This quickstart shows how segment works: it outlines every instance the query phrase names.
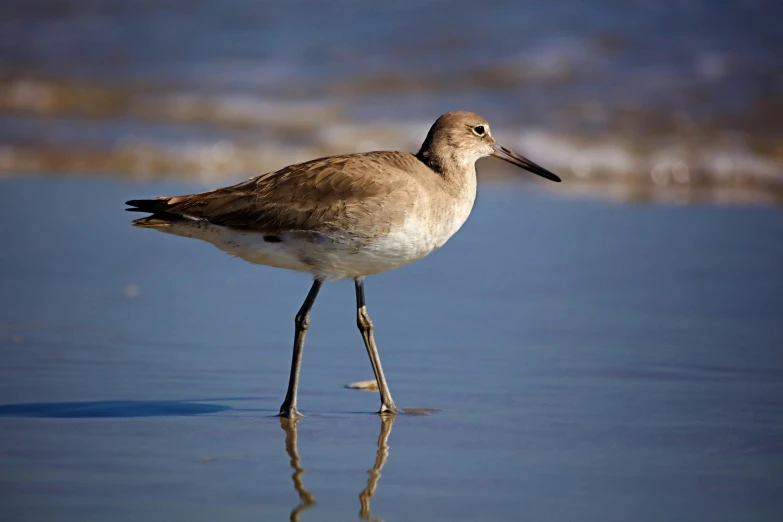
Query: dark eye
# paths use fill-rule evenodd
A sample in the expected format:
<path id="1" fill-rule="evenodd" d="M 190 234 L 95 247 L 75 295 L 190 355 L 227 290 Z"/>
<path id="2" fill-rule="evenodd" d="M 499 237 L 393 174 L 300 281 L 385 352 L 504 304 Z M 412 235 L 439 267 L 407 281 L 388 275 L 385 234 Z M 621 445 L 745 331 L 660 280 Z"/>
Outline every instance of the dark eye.
<path id="1" fill-rule="evenodd" d="M 477 135 L 480 136 L 484 136 L 485 132 L 485 127 L 482 125 L 478 125 L 473 128 L 473 132 Z"/>

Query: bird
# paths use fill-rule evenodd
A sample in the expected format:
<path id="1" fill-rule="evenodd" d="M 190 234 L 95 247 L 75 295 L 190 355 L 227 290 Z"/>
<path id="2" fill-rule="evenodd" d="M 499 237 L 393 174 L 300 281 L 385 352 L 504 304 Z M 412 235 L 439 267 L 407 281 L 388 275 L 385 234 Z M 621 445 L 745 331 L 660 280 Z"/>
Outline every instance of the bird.
<path id="1" fill-rule="evenodd" d="M 324 283 L 349 278 L 354 280 L 357 324 L 377 382 L 381 403 L 379 415 L 400 413 L 393 400 L 385 378 L 365 300 L 365 277 L 397 268 L 421 259 L 442 247 L 464 225 L 475 203 L 477 184 L 475 164 L 478 159 L 491 155 L 554 182 L 562 180 L 555 174 L 496 142 L 487 119 L 468 111 L 451 111 L 440 116 L 429 130 L 418 152 L 376 151 L 324 157 L 292 165 L 225 187 L 193 194 L 126 201 L 128 211 L 151 214 L 132 221 L 134 226 L 201 240 L 248 262 L 310 274 L 314 281 L 295 318 L 294 344 L 287 393 L 278 413 L 281 417 L 300 418 L 297 395 L 305 337 L 310 324 L 310 311 Z"/>

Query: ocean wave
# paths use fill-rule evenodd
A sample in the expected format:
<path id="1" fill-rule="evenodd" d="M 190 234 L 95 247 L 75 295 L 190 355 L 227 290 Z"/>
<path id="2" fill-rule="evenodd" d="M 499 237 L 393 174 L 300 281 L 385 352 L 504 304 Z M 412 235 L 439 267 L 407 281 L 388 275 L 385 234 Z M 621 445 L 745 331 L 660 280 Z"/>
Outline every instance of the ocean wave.
<path id="1" fill-rule="evenodd" d="M 337 102 L 313 100 L 302 101 L 241 93 L 198 93 L 109 86 L 26 78 L 0 79 L 0 171 L 6 175 L 49 172 L 80 174 L 98 173 L 145 178 L 175 176 L 214 180 L 260 173 L 314 157 L 386 149 L 416 151 L 432 122 L 420 119 L 355 117 Z M 783 149 L 769 120 L 776 119 L 775 104 L 765 99 L 767 110 L 754 109 L 743 117 L 744 129 L 738 132 L 736 120 L 700 122 L 681 112 L 587 102 L 558 108 L 551 116 L 559 125 L 520 126 L 508 121 L 493 126 L 495 138 L 562 175 L 571 187 L 606 184 L 658 191 L 715 188 L 759 191 L 764 200 L 783 200 Z M 487 161 L 479 169 L 483 180 L 502 179 L 512 174 L 503 164 Z"/>

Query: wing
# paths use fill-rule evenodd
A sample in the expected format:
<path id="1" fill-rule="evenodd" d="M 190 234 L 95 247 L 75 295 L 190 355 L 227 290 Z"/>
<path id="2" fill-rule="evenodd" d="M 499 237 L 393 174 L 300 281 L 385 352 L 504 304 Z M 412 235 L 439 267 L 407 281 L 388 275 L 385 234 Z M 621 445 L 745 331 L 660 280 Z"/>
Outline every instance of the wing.
<path id="1" fill-rule="evenodd" d="M 196 194 L 148 200 L 152 204 L 142 205 L 143 201 L 129 201 L 139 210 L 204 219 L 216 224 L 239 228 L 249 228 L 267 235 L 290 231 L 338 232 L 349 227 L 358 220 L 373 220 L 379 229 L 387 228 L 404 218 L 406 204 L 413 204 L 413 200 L 405 194 L 415 189 L 413 179 L 407 170 L 422 168 L 414 155 L 400 152 L 376 152 L 372 153 L 328 157 L 286 167 L 280 170 L 262 175 L 232 186 Z"/>

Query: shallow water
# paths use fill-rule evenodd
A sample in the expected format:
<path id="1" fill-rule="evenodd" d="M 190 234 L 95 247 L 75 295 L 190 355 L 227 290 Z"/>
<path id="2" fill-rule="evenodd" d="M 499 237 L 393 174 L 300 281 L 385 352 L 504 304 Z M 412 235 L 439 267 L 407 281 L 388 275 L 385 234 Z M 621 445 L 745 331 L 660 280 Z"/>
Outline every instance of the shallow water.
<path id="1" fill-rule="evenodd" d="M 286 520 L 351 520 L 361 516 L 393 520 L 777 520 L 783 507 L 783 298 L 783 214 L 775 208 L 630 205 L 556 198 L 523 185 L 483 185 L 472 218 L 445 248 L 419 263 L 367 279 L 367 298 L 387 376 L 398 406 L 438 410 L 428 415 L 401 415 L 385 425 L 372 413 L 378 406 L 377 394 L 344 389 L 345 384 L 371 377 L 370 366 L 355 326 L 352 284 L 328 284 L 316 303 L 306 344 L 299 404 L 306 417 L 287 433 L 274 415 L 285 393 L 294 315 L 309 286 L 308 277 L 242 263 L 204 243 L 131 228 L 122 204 L 127 198 L 195 191 L 199 186 L 46 178 L 0 180 L 0 351 L 0 520 Z"/>

